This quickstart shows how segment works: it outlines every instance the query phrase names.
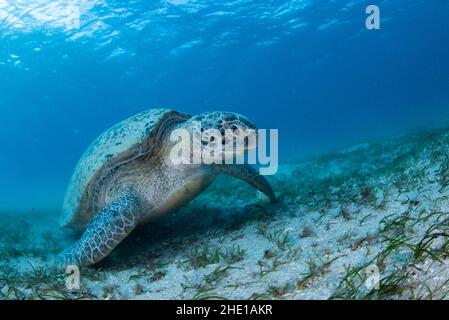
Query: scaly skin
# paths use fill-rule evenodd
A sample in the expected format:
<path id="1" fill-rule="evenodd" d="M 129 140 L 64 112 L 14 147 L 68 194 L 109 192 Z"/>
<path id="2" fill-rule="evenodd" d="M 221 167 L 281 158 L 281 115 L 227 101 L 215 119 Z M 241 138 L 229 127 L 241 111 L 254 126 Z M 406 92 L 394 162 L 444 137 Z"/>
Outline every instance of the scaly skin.
<path id="1" fill-rule="evenodd" d="M 84 266 L 88 266 L 97 263 L 105 257 L 125 238 L 129 235 L 132 230 L 137 226 L 142 214 L 141 205 L 141 201 L 137 195 L 132 191 L 127 191 L 125 194 L 102 209 L 89 225 L 79 240 L 71 247 L 63 251 L 58 257 L 57 263 L 58 267 L 64 268 L 69 265 Z"/>
<path id="2" fill-rule="evenodd" d="M 220 165 L 216 165 L 213 170 L 218 173 L 226 174 L 233 177 L 240 179 L 246 182 L 255 188 L 263 193 L 270 198 L 271 202 L 276 202 L 276 197 L 274 192 L 271 186 L 264 176 L 260 175 L 258 171 L 249 165 L 245 164 L 240 165 L 232 164 L 224 164 Z"/>

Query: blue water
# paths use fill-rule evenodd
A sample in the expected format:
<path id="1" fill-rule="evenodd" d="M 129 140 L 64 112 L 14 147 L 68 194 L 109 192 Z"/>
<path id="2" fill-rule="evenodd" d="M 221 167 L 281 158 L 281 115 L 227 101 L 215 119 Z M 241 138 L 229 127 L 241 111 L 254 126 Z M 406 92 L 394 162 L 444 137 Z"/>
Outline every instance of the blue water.
<path id="1" fill-rule="evenodd" d="M 85 148 L 95 136 L 117 122 L 149 107 L 170 107 L 194 114 L 209 110 L 228 110 L 245 114 L 262 128 L 279 128 L 281 163 L 300 157 L 317 154 L 369 139 L 379 138 L 449 118 L 449 2 L 445 0 L 424 1 L 397 0 L 355 1 L 280 0 L 276 1 L 222 0 L 119 1 L 105 0 L 53 1 L 47 0 L 0 0 L 0 211 L 58 209 L 74 166 Z M 371 3 L 381 8 L 381 30 L 367 30 L 365 9 Z M 64 25 L 65 7 L 74 2 L 80 11 L 80 27 L 72 29 Z"/>

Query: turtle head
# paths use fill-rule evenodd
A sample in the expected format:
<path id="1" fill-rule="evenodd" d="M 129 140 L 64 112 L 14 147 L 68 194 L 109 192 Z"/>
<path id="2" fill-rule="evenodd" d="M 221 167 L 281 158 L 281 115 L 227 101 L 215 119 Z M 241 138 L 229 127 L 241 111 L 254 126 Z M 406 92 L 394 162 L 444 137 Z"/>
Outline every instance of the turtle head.
<path id="1" fill-rule="evenodd" d="M 218 130 L 223 135 L 227 129 L 235 132 L 238 131 L 255 130 L 256 126 L 247 118 L 242 115 L 236 113 L 230 112 L 206 112 L 190 118 L 191 121 L 200 123 L 202 131 L 213 130 Z"/>
<path id="2" fill-rule="evenodd" d="M 243 155 L 247 151 L 256 148 L 257 133 L 255 124 L 245 117 L 239 114 L 230 112 L 207 112 L 194 116 L 177 128 L 187 129 L 193 135 L 194 145 L 201 146 L 201 150 L 197 149 L 192 150 L 194 153 L 200 151 L 203 155 L 209 153 L 219 156 L 231 157 Z"/>

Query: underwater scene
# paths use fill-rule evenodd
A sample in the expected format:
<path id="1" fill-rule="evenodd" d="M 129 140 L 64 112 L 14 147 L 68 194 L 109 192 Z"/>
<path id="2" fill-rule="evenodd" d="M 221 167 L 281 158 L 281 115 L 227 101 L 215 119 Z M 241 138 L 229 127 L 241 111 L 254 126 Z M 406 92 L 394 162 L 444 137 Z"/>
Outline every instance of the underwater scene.
<path id="1" fill-rule="evenodd" d="M 0 0 L 0 300 L 123 300 L 343 300 L 364 299 L 424 300 L 449 299 L 449 2 L 445 0 L 153 0 Z"/>

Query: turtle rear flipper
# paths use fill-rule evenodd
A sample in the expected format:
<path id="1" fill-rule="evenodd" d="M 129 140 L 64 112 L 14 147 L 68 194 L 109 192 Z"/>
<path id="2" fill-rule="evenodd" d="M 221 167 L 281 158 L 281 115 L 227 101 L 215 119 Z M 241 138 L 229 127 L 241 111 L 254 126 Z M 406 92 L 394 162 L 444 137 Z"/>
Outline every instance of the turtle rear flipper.
<path id="1" fill-rule="evenodd" d="M 102 209 L 94 219 L 90 223 L 80 239 L 71 247 L 63 251 L 57 258 L 57 267 L 64 268 L 69 265 L 84 266 L 88 266 L 97 263 L 108 255 L 122 240 L 126 238 L 137 225 L 140 220 L 142 213 L 142 205 L 139 196 L 133 192 L 129 191 Z"/>

